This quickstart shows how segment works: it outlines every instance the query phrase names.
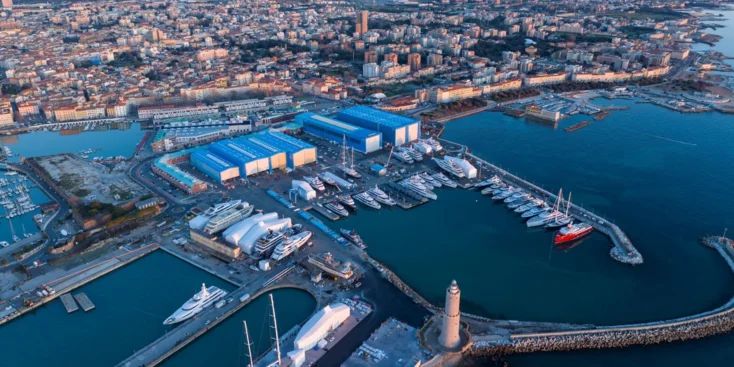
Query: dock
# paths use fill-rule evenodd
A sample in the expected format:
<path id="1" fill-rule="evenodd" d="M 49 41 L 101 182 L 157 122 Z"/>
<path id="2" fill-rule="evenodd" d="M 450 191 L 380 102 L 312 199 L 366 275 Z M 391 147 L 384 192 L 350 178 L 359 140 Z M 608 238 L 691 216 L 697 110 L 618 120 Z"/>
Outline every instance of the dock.
<path id="1" fill-rule="evenodd" d="M 85 312 L 91 311 L 91 310 L 95 308 L 95 305 L 94 305 L 86 294 L 82 292 L 75 295 L 74 294 L 74 299 L 77 299 L 76 300 Z"/>
<path id="2" fill-rule="evenodd" d="M 395 201 L 397 205 L 406 210 L 420 205 L 428 201 L 428 199 L 423 197 L 419 194 L 394 182 L 389 182 L 380 188 L 391 196 Z"/>
<path id="3" fill-rule="evenodd" d="M 79 308 L 77 304 L 69 293 L 66 293 L 62 295 L 61 294 L 60 298 L 63 304 L 67 311 L 67 313 L 71 313 L 78 310 Z"/>
<path id="4" fill-rule="evenodd" d="M 316 205 L 314 205 L 311 209 L 315 210 L 317 212 L 326 218 L 330 219 L 332 221 L 336 221 L 341 218 L 340 217 L 340 216 L 330 211 L 322 206 Z"/>

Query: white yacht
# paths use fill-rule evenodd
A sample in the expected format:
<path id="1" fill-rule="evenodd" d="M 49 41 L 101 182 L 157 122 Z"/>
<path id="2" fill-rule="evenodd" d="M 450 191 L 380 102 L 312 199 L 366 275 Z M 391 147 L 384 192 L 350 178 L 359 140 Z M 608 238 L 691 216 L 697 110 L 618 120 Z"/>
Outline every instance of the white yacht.
<path id="1" fill-rule="evenodd" d="M 341 195 L 337 196 L 337 200 L 342 204 L 354 210 L 356 210 L 356 205 L 352 197 L 348 194 L 343 194 L 345 195 Z"/>
<path id="2" fill-rule="evenodd" d="M 432 175 L 431 174 L 432 177 L 443 185 L 451 188 L 455 188 L 458 186 L 457 183 L 450 179 L 446 176 L 443 174 L 439 172 Z"/>
<path id="3" fill-rule="evenodd" d="M 424 179 L 419 175 L 413 175 L 411 178 L 411 179 L 421 183 L 426 189 L 430 190 L 434 189 L 434 186 L 429 182 Z"/>
<path id="4" fill-rule="evenodd" d="M 312 232 L 305 231 L 294 235 L 288 238 L 279 244 L 275 249 L 272 254 L 271 259 L 275 261 L 279 261 L 287 257 L 295 252 L 303 246 L 312 236 Z"/>
<path id="5" fill-rule="evenodd" d="M 375 187 L 368 190 L 367 193 L 371 196 L 378 202 L 385 205 L 392 206 L 396 204 L 396 202 L 392 199 L 383 191 L 376 186 Z"/>
<path id="6" fill-rule="evenodd" d="M 435 200 L 437 199 L 437 195 L 431 191 L 424 185 L 418 180 L 413 177 L 400 181 L 401 185 L 409 189 L 414 191 L 422 196 Z"/>
<path id="7" fill-rule="evenodd" d="M 437 141 L 432 138 L 427 139 L 419 140 L 420 143 L 426 144 L 430 146 L 433 150 L 434 152 L 438 152 L 442 150 L 443 150 L 443 148 L 441 144 Z"/>
<path id="8" fill-rule="evenodd" d="M 461 178 L 465 177 L 465 174 L 462 168 L 457 165 L 451 160 L 434 158 L 433 159 L 437 164 L 440 168 L 452 175 Z"/>
<path id="9" fill-rule="evenodd" d="M 534 208 L 540 207 L 541 206 L 545 204 L 545 202 L 541 199 L 536 198 L 530 200 L 522 205 L 518 207 L 514 210 L 516 213 L 524 213 Z"/>
<path id="10" fill-rule="evenodd" d="M 418 175 L 424 180 L 424 181 L 435 187 L 441 187 L 442 183 L 431 176 L 427 173 L 423 172 Z"/>
<path id="11" fill-rule="evenodd" d="M 419 161 L 419 162 L 423 160 L 423 157 L 421 153 L 410 147 L 405 146 L 407 147 L 397 147 L 398 151 L 408 154 L 414 161 Z"/>
<path id="12" fill-rule="evenodd" d="M 335 201 L 327 203 L 323 206 L 330 211 L 333 212 L 338 215 L 345 217 L 349 216 L 349 214 L 347 210 L 340 204 L 336 201 Z"/>
<path id="13" fill-rule="evenodd" d="M 400 161 L 404 163 L 411 164 L 415 162 L 407 152 L 399 151 L 394 151 L 392 155 L 393 155 L 393 157 Z"/>
<path id="14" fill-rule="evenodd" d="M 528 196 L 521 199 L 515 200 L 507 204 L 508 209 L 512 209 L 513 210 L 519 207 L 524 205 L 529 202 L 533 200 L 532 196 Z"/>
<path id="15" fill-rule="evenodd" d="M 500 193 L 497 194 L 492 197 L 493 200 L 503 200 L 509 197 L 514 194 L 519 190 L 511 186 L 506 189 L 501 190 Z"/>
<path id="16" fill-rule="evenodd" d="M 254 249 L 252 253 L 252 258 L 258 258 L 266 256 L 273 249 L 282 242 L 284 241 L 285 237 L 284 231 L 274 231 L 270 230 L 266 235 L 257 240 L 255 244 Z"/>
<path id="17" fill-rule="evenodd" d="M 221 212 L 209 220 L 204 228 L 204 232 L 211 234 L 217 233 L 227 228 L 233 224 L 250 216 L 253 211 L 254 207 L 245 202 L 243 205 L 236 206 Z"/>
<path id="18" fill-rule="evenodd" d="M 561 188 L 558 195 L 555 203 L 552 210 L 543 212 L 536 216 L 532 218 L 525 224 L 529 227 L 543 226 L 547 224 L 555 221 L 560 217 L 564 217 L 563 213 L 559 211 L 559 208 L 563 199 L 562 190 Z"/>
<path id="19" fill-rule="evenodd" d="M 243 202 L 240 200 L 233 200 L 223 203 L 216 204 L 216 205 L 206 210 L 203 215 L 210 217 L 213 217 L 220 213 L 224 211 L 235 207 L 241 204 Z"/>
<path id="20" fill-rule="evenodd" d="M 200 312 L 205 308 L 213 304 L 220 299 L 226 296 L 227 292 L 222 290 L 215 286 L 206 287 L 204 283 L 202 286 L 201 291 L 197 293 L 168 318 L 164 321 L 163 325 L 169 325 L 181 322 L 190 318 Z"/>
<path id="21" fill-rule="evenodd" d="M 563 215 L 557 217 L 551 221 L 545 224 L 545 228 L 556 228 L 565 226 L 571 223 L 572 217 L 568 213 L 570 208 L 571 202 L 571 195 L 569 192 L 569 197 L 566 203 L 566 209 Z"/>
<path id="22" fill-rule="evenodd" d="M 474 187 L 479 188 L 490 186 L 497 184 L 501 182 L 502 182 L 498 176 L 495 175 L 488 179 L 475 184 Z"/>
<path id="23" fill-rule="evenodd" d="M 522 190 L 518 190 L 518 191 L 511 195 L 511 196 L 504 199 L 504 203 L 511 203 L 518 200 L 522 200 L 526 199 L 530 197 L 530 194 L 523 192 Z"/>
<path id="24" fill-rule="evenodd" d="M 336 186 L 338 185 L 335 180 L 329 177 L 322 174 L 319 174 L 317 177 L 324 183 L 325 183 L 332 186 Z"/>
<path id="25" fill-rule="evenodd" d="M 486 187 L 482 189 L 481 192 L 482 195 L 492 195 L 495 190 L 491 187 Z"/>
<path id="26" fill-rule="evenodd" d="M 376 201 L 370 195 L 365 192 L 363 192 L 353 196 L 354 199 L 367 206 L 374 209 L 380 209 L 381 205 Z"/>
<path id="27" fill-rule="evenodd" d="M 551 208 L 550 206 L 544 204 L 544 205 L 533 208 L 523 213 L 522 213 L 521 217 L 526 219 L 529 218 L 534 217 L 544 212 L 548 212 L 552 209 Z"/>
<path id="28" fill-rule="evenodd" d="M 325 187 L 323 182 L 317 177 L 308 176 L 304 176 L 303 179 L 305 181 L 311 186 L 315 189 L 321 192 L 325 191 Z"/>

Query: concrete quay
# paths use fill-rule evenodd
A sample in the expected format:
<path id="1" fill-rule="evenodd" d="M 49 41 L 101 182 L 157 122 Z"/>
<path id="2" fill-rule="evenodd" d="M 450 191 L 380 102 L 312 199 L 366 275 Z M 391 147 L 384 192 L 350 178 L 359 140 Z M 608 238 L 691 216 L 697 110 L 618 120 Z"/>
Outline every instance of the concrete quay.
<path id="1" fill-rule="evenodd" d="M 620 262 L 633 265 L 643 264 L 643 257 L 633 245 L 625 233 L 615 224 L 577 205 L 572 203 L 568 212 L 579 220 L 583 221 L 593 226 L 596 230 L 609 236 L 614 246 L 610 251 L 610 256 L 614 259 Z M 495 174 L 504 181 L 516 187 L 520 187 L 549 202 L 555 201 L 557 196 L 545 190 L 490 163 L 485 160 L 467 152 L 467 156 L 481 163 L 485 168 L 489 168 L 491 174 Z M 449 144 L 464 146 L 461 144 L 443 139 L 438 139 Z"/>
<path id="2" fill-rule="evenodd" d="M 697 314 L 669 320 L 616 326 L 604 326 L 574 329 L 570 330 L 559 327 L 557 331 L 545 332 L 512 333 L 508 336 L 492 335 L 475 336 L 473 346 L 469 353 L 477 355 L 497 355 L 517 353 L 527 353 L 545 351 L 564 351 L 582 349 L 616 348 L 634 345 L 643 345 L 694 339 L 728 332 L 734 328 L 734 296 L 727 303 L 715 309 Z M 734 273 L 734 249 L 723 243 L 708 243 L 706 245 L 716 250 L 727 263 Z"/>

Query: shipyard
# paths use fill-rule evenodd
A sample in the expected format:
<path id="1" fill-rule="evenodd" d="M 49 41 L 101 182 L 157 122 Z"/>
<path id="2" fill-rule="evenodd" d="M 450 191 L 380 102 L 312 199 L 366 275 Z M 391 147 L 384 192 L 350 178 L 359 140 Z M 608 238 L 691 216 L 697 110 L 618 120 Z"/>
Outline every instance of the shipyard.
<path id="1" fill-rule="evenodd" d="M 734 112 L 731 49 L 716 29 L 730 29 L 734 14 L 728 5 L 627 2 L 535 4 L 531 9 L 515 3 L 412 2 L 362 3 L 301 2 L 135 3 L 16 4 L 3 0 L 0 15 L 0 248 L 0 336 L 8 352 L 3 365 L 82 365 L 132 367 L 208 365 L 285 366 L 467 366 L 547 365 L 562 352 L 597 350 L 594 358 L 614 352 L 627 362 L 643 352 L 625 347 L 660 344 L 718 357 L 734 333 L 734 241 L 727 237 L 730 148 L 727 114 Z M 44 353 L 35 353 L 35 340 L 45 340 Z M 703 344 L 677 343 L 712 336 Z"/>

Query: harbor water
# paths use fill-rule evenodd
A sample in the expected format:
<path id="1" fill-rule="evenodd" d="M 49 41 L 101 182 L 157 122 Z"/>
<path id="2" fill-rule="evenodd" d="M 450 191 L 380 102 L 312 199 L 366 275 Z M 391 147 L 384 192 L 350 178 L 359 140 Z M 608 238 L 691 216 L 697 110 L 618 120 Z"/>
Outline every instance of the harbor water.
<path id="1" fill-rule="evenodd" d="M 84 291 L 97 308 L 88 312 L 81 310 L 68 314 L 59 299 L 0 327 L 0 339 L 2 343 L 2 365 L 8 367 L 41 366 L 96 367 L 101 366 L 113 366 L 128 357 L 135 350 L 143 347 L 161 336 L 171 327 L 162 324 L 165 319 L 201 288 L 202 282 L 230 291 L 234 289 L 232 285 L 161 251 L 157 251 L 149 255 L 71 292 L 72 296 Z M 288 318 L 286 310 L 283 317 Z"/>
<path id="2" fill-rule="evenodd" d="M 167 367 L 208 366 L 236 367 L 245 366 L 249 362 L 246 348 L 243 321 L 247 321 L 252 350 L 254 358 L 266 352 L 271 344 L 270 301 L 266 294 L 259 297 L 208 332 L 165 361 L 162 366 Z M 294 326 L 304 322 L 315 311 L 316 303 L 311 295 L 303 291 L 295 289 L 281 289 L 273 292 L 279 333 L 281 336 Z M 291 338 L 287 343 L 293 343 Z"/>

